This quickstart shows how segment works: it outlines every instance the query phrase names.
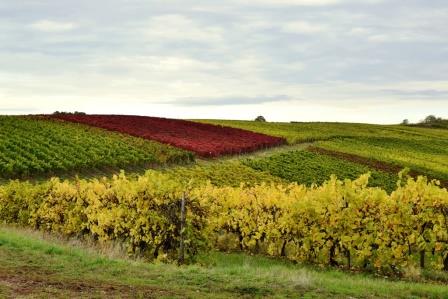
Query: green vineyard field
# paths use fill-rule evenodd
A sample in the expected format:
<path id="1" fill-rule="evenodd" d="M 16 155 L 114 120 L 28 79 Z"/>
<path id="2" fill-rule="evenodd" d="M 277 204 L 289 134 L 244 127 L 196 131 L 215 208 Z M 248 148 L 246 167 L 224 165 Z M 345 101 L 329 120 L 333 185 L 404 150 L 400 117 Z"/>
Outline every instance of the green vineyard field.
<path id="1" fill-rule="evenodd" d="M 395 165 L 398 170 L 406 167 L 419 174 L 443 181 L 444 183 L 448 182 L 448 130 L 394 125 L 382 125 L 339 123 L 269 123 L 249 121 L 215 120 L 199 120 L 204 122 L 235 127 L 273 135 L 286 138 L 289 144 L 308 142 L 325 149 L 356 155 L 377 161 Z M 309 178 L 302 177 L 303 182 L 314 179 L 311 175 Z M 354 167 L 360 169 L 366 169 L 362 167 Z"/>
<path id="2" fill-rule="evenodd" d="M 302 183 L 308 185 L 315 184 L 319 185 L 328 180 L 334 174 L 340 179 L 354 179 L 363 173 L 371 172 L 372 176 L 370 181 L 370 186 L 377 186 L 382 187 L 389 191 L 395 189 L 398 178 L 396 175 L 374 170 L 366 166 L 336 158 L 307 151 L 294 151 L 283 153 L 260 159 L 247 159 L 242 163 L 257 170 L 269 172 L 271 174 L 292 182 Z"/>
<path id="3" fill-rule="evenodd" d="M 425 138 L 448 139 L 448 131 L 443 129 L 431 129 L 415 127 L 392 125 L 376 125 L 368 124 L 346 123 L 307 122 L 302 123 L 268 122 L 245 121 L 233 120 L 196 120 L 199 122 L 209 123 L 219 125 L 234 127 L 271 135 L 286 138 L 289 144 L 308 142 L 344 137 L 376 137 L 378 136 L 405 139 Z"/>
<path id="4" fill-rule="evenodd" d="M 47 173 L 61 173 L 72 170 L 89 169 L 108 167 L 124 167 L 128 165 L 179 163 L 185 163 L 194 160 L 193 154 L 173 147 L 154 142 L 115 133 L 112 133 L 82 125 L 40 119 L 28 117 L 8 116 L 0 116 L 0 177 L 7 178 L 14 178 Z"/>
<path id="5" fill-rule="evenodd" d="M 174 179 L 197 186 L 206 184 L 208 182 L 215 186 L 227 186 L 238 187 L 242 184 L 249 186 L 265 183 L 272 183 L 277 184 L 286 182 L 282 179 L 265 171 L 259 171 L 243 164 L 238 161 L 219 161 L 217 162 L 187 166 L 182 166 L 170 168 L 162 171 Z"/>
<path id="6" fill-rule="evenodd" d="M 368 158 L 405 167 L 409 167 L 410 169 L 427 175 L 432 178 L 448 181 L 448 138 L 428 138 L 422 137 L 411 139 L 376 137 L 344 138 L 318 142 L 317 146 L 327 149 L 357 155 Z"/>

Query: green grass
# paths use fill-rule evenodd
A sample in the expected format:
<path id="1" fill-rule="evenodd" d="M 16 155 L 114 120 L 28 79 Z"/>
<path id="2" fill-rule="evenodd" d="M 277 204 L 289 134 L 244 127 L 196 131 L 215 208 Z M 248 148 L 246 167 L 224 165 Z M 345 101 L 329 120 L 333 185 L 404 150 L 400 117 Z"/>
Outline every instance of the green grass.
<path id="1" fill-rule="evenodd" d="M 307 151 L 291 151 L 260 159 L 247 159 L 242 163 L 257 170 L 264 171 L 289 181 L 308 185 L 315 184 L 319 185 L 330 178 L 332 174 L 336 175 L 339 179 L 356 179 L 361 175 L 370 171 L 372 175 L 368 185 L 381 187 L 390 192 L 396 189 L 397 175 L 387 173 L 375 170 L 363 165 L 329 156 Z"/>
<path id="2" fill-rule="evenodd" d="M 145 298 L 149 297 L 166 298 L 299 298 L 393 298 L 448 298 L 448 285 L 418 281 L 392 281 L 363 274 L 351 274 L 332 269 L 318 268 L 290 263 L 286 261 L 259 256 L 250 256 L 237 253 L 229 254 L 214 252 L 200 256 L 195 264 L 179 267 L 175 265 L 158 263 L 149 264 L 143 261 L 124 258 L 119 250 L 111 250 L 77 241 L 65 241 L 33 231 L 1 226 L 0 231 L 0 296 L 6 297 L 59 298 L 77 297 L 98 298 Z"/>
<path id="3" fill-rule="evenodd" d="M 182 150 L 155 142 L 115 133 L 82 125 L 21 116 L 0 116 L 0 177 L 7 178 L 14 178 L 34 176 L 42 174 L 64 174 L 68 172 L 96 169 L 115 168 L 144 165 L 145 166 L 187 162 L 193 160 L 193 154 Z"/>

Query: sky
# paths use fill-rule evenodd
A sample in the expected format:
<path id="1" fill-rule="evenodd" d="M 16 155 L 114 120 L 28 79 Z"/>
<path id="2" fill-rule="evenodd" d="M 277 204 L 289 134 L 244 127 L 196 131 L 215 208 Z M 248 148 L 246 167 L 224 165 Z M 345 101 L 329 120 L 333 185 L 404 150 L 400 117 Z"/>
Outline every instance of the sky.
<path id="1" fill-rule="evenodd" d="M 0 114 L 34 114 L 58 111 L 78 111 L 103 114 L 131 114 L 183 118 L 251 119 L 261 114 L 269 121 L 334 121 L 380 123 L 399 123 L 405 118 L 415 123 L 431 113 L 448 119 L 448 0 L 196 0 L 0 0 Z"/>

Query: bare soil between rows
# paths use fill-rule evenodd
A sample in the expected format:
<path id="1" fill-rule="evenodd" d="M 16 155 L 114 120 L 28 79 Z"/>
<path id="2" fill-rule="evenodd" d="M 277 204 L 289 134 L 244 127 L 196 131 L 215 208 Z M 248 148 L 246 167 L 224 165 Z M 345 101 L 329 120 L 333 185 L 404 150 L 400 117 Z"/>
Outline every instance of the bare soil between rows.
<path id="1" fill-rule="evenodd" d="M 0 269 L 0 284 L 6 292 L 6 298 L 29 297 L 39 296 L 61 298 L 72 297 L 81 298 L 159 298 L 162 296 L 174 297 L 177 295 L 171 291 L 151 286 L 133 286 L 122 284 L 116 284 L 108 282 L 87 280 L 63 279 L 59 278 L 52 273 L 48 273 L 40 271 L 31 271 L 25 268 L 12 270 Z"/>

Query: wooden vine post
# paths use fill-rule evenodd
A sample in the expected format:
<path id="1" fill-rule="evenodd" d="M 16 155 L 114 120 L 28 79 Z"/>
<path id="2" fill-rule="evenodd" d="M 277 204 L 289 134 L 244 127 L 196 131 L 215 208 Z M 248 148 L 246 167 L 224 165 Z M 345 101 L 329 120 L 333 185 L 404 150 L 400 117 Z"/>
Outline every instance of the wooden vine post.
<path id="1" fill-rule="evenodd" d="M 183 193 L 181 201 L 181 208 L 180 227 L 180 244 L 179 251 L 178 264 L 181 265 L 184 263 L 184 238 L 185 218 L 185 204 L 186 198 L 185 193 Z"/>

